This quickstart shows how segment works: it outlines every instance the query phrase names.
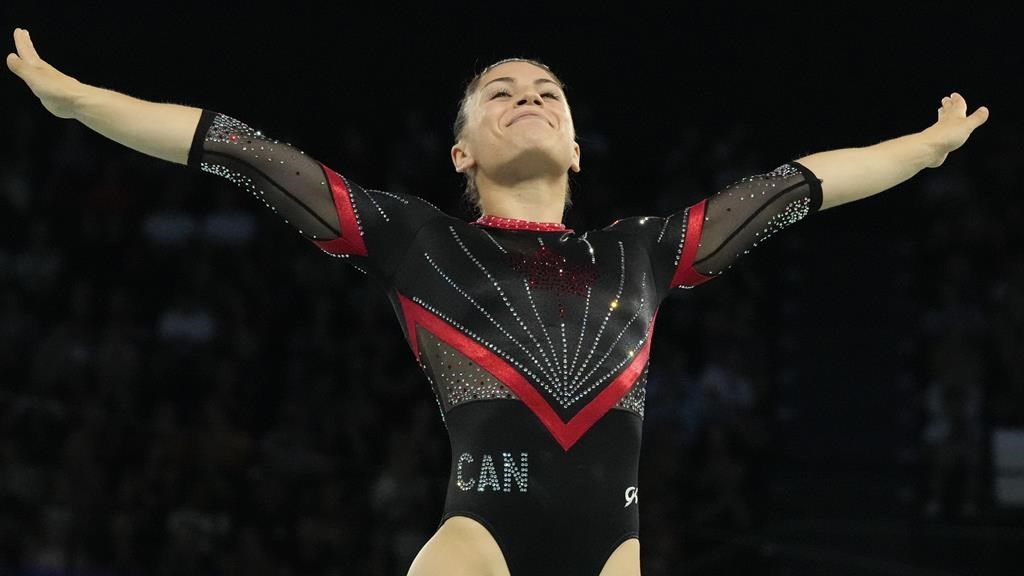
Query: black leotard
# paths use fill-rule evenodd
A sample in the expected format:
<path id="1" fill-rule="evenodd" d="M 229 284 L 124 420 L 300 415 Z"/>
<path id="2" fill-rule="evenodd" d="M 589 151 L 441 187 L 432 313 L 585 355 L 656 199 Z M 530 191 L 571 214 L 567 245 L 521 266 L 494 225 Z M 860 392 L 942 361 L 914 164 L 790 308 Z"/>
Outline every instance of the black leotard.
<path id="1" fill-rule="evenodd" d="M 204 109 L 188 158 L 189 166 L 223 176 L 253 193 L 326 253 L 344 258 L 384 286 L 412 351 L 431 384 L 452 444 L 452 465 L 443 519 L 466 515 L 488 528 L 504 554 L 511 576 L 597 576 L 613 550 L 626 539 L 638 536 L 638 470 L 648 355 L 657 309 L 673 287 L 691 288 L 720 274 L 740 256 L 779 230 L 821 208 L 821 182 L 805 167 L 793 161 L 765 174 L 748 177 L 672 215 L 625 218 L 599 230 L 580 233 L 556 225 L 486 218 L 473 223 L 449 216 L 418 197 L 363 188 L 290 145 L 272 139 L 227 116 Z"/>

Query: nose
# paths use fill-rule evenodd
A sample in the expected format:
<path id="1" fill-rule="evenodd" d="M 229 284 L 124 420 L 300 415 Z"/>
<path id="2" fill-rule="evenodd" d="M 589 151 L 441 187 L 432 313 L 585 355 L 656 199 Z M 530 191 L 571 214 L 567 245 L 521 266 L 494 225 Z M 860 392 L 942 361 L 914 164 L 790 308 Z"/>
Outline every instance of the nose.
<path id="1" fill-rule="evenodd" d="M 518 100 L 516 104 L 519 106 L 528 104 L 543 105 L 543 99 L 537 91 L 530 89 L 525 92 Z"/>

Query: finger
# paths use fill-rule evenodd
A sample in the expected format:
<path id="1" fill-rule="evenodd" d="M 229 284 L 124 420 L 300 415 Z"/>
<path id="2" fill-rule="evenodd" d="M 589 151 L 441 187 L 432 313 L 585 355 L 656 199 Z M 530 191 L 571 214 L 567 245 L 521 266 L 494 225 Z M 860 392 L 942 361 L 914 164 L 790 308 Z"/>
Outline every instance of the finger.
<path id="1" fill-rule="evenodd" d="M 6 58 L 6 63 L 9 69 L 18 76 L 21 77 L 20 68 L 23 63 L 17 55 L 13 53 L 9 53 Z"/>
<path id="2" fill-rule="evenodd" d="M 966 118 L 966 103 L 962 96 L 957 92 L 953 92 L 950 96 L 947 96 L 942 99 L 942 110 L 944 111 L 945 115 L 956 118 Z"/>
<path id="3" fill-rule="evenodd" d="M 967 118 L 971 119 L 975 128 L 983 124 L 988 120 L 989 116 L 989 111 L 987 107 L 981 106 Z"/>
<path id="4" fill-rule="evenodd" d="M 962 95 L 957 92 L 953 92 L 951 95 L 951 104 L 954 108 L 962 111 L 966 114 L 967 105 L 965 100 Z"/>
<path id="5" fill-rule="evenodd" d="M 27 30 L 23 29 L 15 29 L 14 36 L 15 43 L 19 56 L 29 64 L 35 64 L 40 58 L 32 43 Z"/>

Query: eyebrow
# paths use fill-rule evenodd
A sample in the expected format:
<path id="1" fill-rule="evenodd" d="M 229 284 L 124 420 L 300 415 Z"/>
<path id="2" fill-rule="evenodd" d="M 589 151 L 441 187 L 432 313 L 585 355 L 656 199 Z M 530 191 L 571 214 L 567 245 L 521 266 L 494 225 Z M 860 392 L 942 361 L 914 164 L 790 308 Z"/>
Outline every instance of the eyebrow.
<path id="1" fill-rule="evenodd" d="M 561 90 L 565 91 L 564 90 L 561 84 L 552 80 L 544 78 L 534 80 L 534 84 L 538 85 L 542 83 L 549 83 L 553 84 Z M 505 82 L 514 83 L 516 79 L 509 77 L 502 77 L 491 80 L 483 86 L 485 87 L 495 82 Z"/>

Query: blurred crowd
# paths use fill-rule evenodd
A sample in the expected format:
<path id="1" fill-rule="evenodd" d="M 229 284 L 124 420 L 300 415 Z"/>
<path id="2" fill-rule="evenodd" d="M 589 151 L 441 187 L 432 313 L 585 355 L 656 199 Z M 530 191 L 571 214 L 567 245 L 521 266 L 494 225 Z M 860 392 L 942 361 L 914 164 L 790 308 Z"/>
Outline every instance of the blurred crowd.
<path id="1" fill-rule="evenodd" d="M 420 374 L 383 293 L 372 280 L 314 247 L 230 182 L 110 145 L 81 125 L 27 112 L 10 116 L 11 142 L 26 142 L 0 159 L 0 574 L 402 575 L 438 524 L 450 466 L 449 444 L 428 383 Z M 906 397 L 893 428 L 904 434 L 898 459 L 920 472 L 907 506 L 924 519 L 968 519 L 994 507 L 987 484 L 988 434 L 996 426 L 1024 426 L 1024 284 L 1022 210 L 1007 158 L 987 157 L 971 164 L 953 162 L 900 187 L 902 199 L 872 200 L 894 242 L 879 248 L 879 268 L 861 271 L 853 293 L 920 325 L 892 341 L 902 365 L 878 367 L 875 386 Z M 641 469 L 642 560 L 645 576 L 675 575 L 723 542 L 697 534 L 747 534 L 771 520 L 772 462 L 788 449 L 777 432 L 791 420 L 793 380 L 816 359 L 800 352 L 788 325 L 796 306 L 784 290 L 821 268 L 843 265 L 795 227 L 762 249 L 766 255 L 803 254 L 801 258 L 767 261 L 756 252 L 708 285 L 673 295 L 658 319 L 649 378 Z M 588 178 L 575 183 L 574 223 L 596 229 L 631 211 L 665 214 L 680 208 L 680 191 L 708 190 L 779 165 L 740 129 L 683 135 L 648 178 L 653 187 L 636 205 L 620 206 L 614 190 L 631 182 L 615 169 L 615 139 L 578 119 L 589 155 Z M 390 165 L 374 167 L 354 135 L 340 135 L 337 153 L 354 172 L 382 179 L 366 184 L 415 194 L 446 170 L 447 134 L 432 133 L 424 119 L 409 113 Z M 857 340 L 872 327 L 862 327 L 828 344 L 858 355 Z M 996 150 L 1020 149 L 1004 135 Z M 820 307 L 837 304 L 819 294 Z"/>

